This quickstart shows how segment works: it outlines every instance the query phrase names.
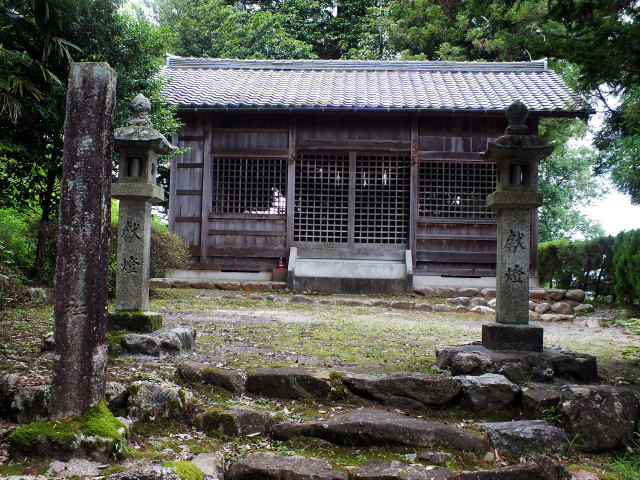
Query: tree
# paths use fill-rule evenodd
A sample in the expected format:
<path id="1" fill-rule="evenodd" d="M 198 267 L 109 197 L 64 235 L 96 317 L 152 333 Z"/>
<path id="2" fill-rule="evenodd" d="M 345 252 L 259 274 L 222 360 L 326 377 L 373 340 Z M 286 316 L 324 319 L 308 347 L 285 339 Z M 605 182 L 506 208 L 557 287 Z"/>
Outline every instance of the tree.
<path id="1" fill-rule="evenodd" d="M 544 199 L 539 211 L 539 241 L 543 242 L 556 239 L 581 237 L 590 238 L 604 235 L 602 228 L 581 214 L 580 208 L 588 204 L 602 192 L 602 188 L 592 174 L 592 168 L 596 161 L 596 154 L 586 146 L 574 146 L 573 139 L 584 137 L 587 127 L 585 120 L 569 119 L 546 119 L 541 122 L 539 134 L 555 146 L 554 152 L 539 164 L 539 187 Z"/>
<path id="2" fill-rule="evenodd" d="M 39 220 L 40 228 L 35 265 L 39 277 L 53 272 L 52 259 L 45 260 L 47 224 L 56 218 L 61 170 L 66 92 L 66 82 L 70 60 L 83 61 L 108 61 L 118 72 L 118 103 L 116 117 L 118 123 L 124 119 L 131 98 L 140 91 L 154 100 L 154 121 L 163 133 L 169 133 L 177 128 L 172 111 L 162 106 L 159 95 L 161 82 L 155 75 L 161 64 L 169 32 L 166 27 L 156 26 L 134 11 L 121 9 L 121 0 L 36 0 L 29 2 L 10 0 L 3 4 L 4 10 L 0 10 L 0 44 L 11 50 L 23 52 L 31 59 L 36 59 L 52 75 L 43 80 L 34 76 L 30 77 L 38 89 L 38 97 L 22 98 L 22 114 L 16 123 L 7 125 L 0 132 L 0 189 L 3 193 L 0 204 L 13 207 Z M 61 81 L 52 81 L 53 75 Z"/>
<path id="3" fill-rule="evenodd" d="M 599 152 L 598 173 L 610 171 L 614 184 L 622 191 L 631 195 L 632 202 L 640 205 L 640 3 L 636 0 L 550 0 L 549 19 L 543 31 L 546 40 L 544 44 L 546 52 L 565 59 L 578 65 L 580 69 L 576 84 L 593 98 L 603 100 L 606 106 L 604 127 L 596 136 L 594 144 Z M 607 105 L 607 93 L 619 96 L 621 101 L 616 108 Z"/>
<path id="4" fill-rule="evenodd" d="M 157 0 L 156 5 L 158 18 L 161 24 L 166 26 L 170 25 L 175 36 L 171 44 L 172 53 L 185 56 L 223 57 L 228 58 L 267 58 L 276 59 L 299 58 L 310 58 L 314 56 L 311 45 L 295 38 L 285 27 L 285 22 L 292 20 L 277 11 L 269 9 L 244 8 L 241 4 L 229 4 L 222 0 Z"/>

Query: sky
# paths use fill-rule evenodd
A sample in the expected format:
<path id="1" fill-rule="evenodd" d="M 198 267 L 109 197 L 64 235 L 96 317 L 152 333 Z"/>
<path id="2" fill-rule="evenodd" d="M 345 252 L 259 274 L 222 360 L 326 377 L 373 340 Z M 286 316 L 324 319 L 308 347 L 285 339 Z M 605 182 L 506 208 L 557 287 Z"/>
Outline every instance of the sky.
<path id="1" fill-rule="evenodd" d="M 614 235 L 621 231 L 626 231 L 640 228 L 640 205 L 632 205 L 629 195 L 616 191 L 609 178 L 604 178 L 603 182 L 610 192 L 594 200 L 592 205 L 582 208 L 583 212 L 587 217 L 596 221 L 602 226 L 606 234 Z M 605 105 L 600 101 L 594 105 L 596 113 L 589 118 L 589 133 L 578 142 L 591 147 L 594 132 L 598 131 L 603 125 Z M 619 99 L 609 93 L 605 93 L 605 97 L 610 108 L 615 108 L 619 103 Z"/>
<path id="2" fill-rule="evenodd" d="M 632 205 L 629 196 L 614 190 L 611 185 L 609 193 L 594 201 L 593 205 L 583 208 L 583 212 L 590 218 L 600 223 L 607 234 L 613 235 L 623 230 L 627 231 L 640 228 L 640 205 Z"/>

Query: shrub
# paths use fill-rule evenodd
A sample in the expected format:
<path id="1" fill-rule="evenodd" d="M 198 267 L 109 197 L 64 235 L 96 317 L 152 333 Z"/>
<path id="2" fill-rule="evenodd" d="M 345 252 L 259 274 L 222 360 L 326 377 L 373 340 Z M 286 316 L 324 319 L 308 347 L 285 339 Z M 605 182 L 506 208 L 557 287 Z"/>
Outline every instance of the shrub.
<path id="1" fill-rule="evenodd" d="M 577 288 L 594 292 L 594 297 L 613 295 L 614 278 L 612 249 L 613 237 L 608 236 L 599 238 L 572 242 L 565 239 L 544 242 L 539 245 L 539 277 L 542 284 L 564 289 Z"/>
<path id="2" fill-rule="evenodd" d="M 615 294 L 619 302 L 630 304 L 638 303 L 640 300 L 640 229 L 627 232 L 622 232 L 617 235 L 613 244 L 613 260 L 616 280 L 615 287 Z"/>
<path id="3" fill-rule="evenodd" d="M 167 226 L 157 221 L 152 221 L 151 230 L 151 263 L 150 272 L 151 277 L 164 277 L 169 270 L 189 268 L 190 260 L 190 250 L 189 245 L 176 234 L 170 233 Z"/>
<path id="4" fill-rule="evenodd" d="M 12 266 L 25 270 L 33 265 L 33 255 L 35 251 L 35 242 L 29 231 L 29 219 L 24 215 L 12 209 L 0 209 L 0 260 L 6 264 Z"/>

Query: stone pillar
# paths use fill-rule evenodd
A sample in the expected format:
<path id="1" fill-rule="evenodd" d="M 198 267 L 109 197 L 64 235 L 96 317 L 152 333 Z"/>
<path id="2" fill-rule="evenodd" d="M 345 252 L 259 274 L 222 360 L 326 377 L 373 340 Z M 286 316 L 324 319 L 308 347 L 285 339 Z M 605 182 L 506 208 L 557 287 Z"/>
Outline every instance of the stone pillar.
<path id="1" fill-rule="evenodd" d="M 149 302 L 150 241 L 151 233 L 151 201 L 135 198 L 120 197 L 119 211 L 116 286 L 116 294 L 115 311 L 147 311 Z"/>
<path id="2" fill-rule="evenodd" d="M 127 120 L 127 126 L 116 129 L 114 136 L 120 164 L 118 182 L 113 184 L 113 197 L 120 200 L 119 209 L 115 315 L 109 315 L 109 327 L 113 328 L 140 331 L 152 331 L 160 328 L 162 321 L 160 314 L 148 312 L 149 296 L 150 250 L 151 226 L 151 203 L 163 201 L 164 195 L 163 189 L 155 184 L 157 169 L 157 154 L 168 154 L 175 149 L 160 132 L 154 129 L 149 117 L 151 106 L 149 101 L 142 95 L 138 95 L 131 103 L 132 116 Z"/>
<path id="3" fill-rule="evenodd" d="M 487 198 L 487 206 L 497 212 L 497 224 L 496 323 L 482 326 L 482 342 L 484 347 L 495 350 L 543 351 L 543 328 L 529 326 L 529 286 L 531 231 L 530 212 L 541 204 L 542 198 L 537 189 L 538 162 L 552 153 L 553 147 L 541 138 L 531 134 L 525 122 L 529 110 L 522 102 L 516 102 L 507 109 L 508 126 L 505 135 L 490 143 L 483 160 L 496 162 L 497 180 L 496 191 Z"/>
<path id="4" fill-rule="evenodd" d="M 54 335 L 56 348 L 53 366 L 51 417 L 56 418 L 82 413 L 100 400 L 104 396 L 107 358 L 106 330 L 107 326 L 107 294 L 110 218 L 110 195 L 112 164 L 112 126 L 115 101 L 116 72 L 106 63 L 72 63 L 69 76 L 64 134 L 63 176 L 61 183 L 60 224 L 56 279 L 56 297 Z"/>

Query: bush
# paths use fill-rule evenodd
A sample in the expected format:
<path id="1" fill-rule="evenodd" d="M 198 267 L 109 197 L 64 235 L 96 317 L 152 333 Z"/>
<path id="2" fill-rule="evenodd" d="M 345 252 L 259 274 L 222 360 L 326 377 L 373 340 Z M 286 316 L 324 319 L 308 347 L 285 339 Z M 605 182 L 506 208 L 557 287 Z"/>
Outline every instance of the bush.
<path id="1" fill-rule="evenodd" d="M 565 289 L 577 288 L 594 293 L 594 297 L 614 295 L 614 277 L 612 247 L 614 237 L 608 236 L 599 238 L 572 242 L 565 239 L 544 242 L 539 245 L 539 278 L 542 284 Z"/>
<path id="2" fill-rule="evenodd" d="M 191 254 L 189 244 L 177 235 L 169 232 L 168 227 L 158 221 L 152 221 L 151 230 L 151 256 L 150 277 L 164 277 L 169 270 L 178 269 L 185 269 L 189 267 Z"/>
<path id="3" fill-rule="evenodd" d="M 34 260 L 33 256 L 35 252 L 35 239 L 30 235 L 29 226 L 29 219 L 24 215 L 12 209 L 0 209 L 0 261 L 8 265 L 19 268 L 24 271 L 33 266 Z"/>
<path id="4" fill-rule="evenodd" d="M 615 294 L 619 302 L 629 304 L 639 303 L 640 299 L 640 229 L 627 232 L 622 232 L 617 235 L 613 244 L 613 259 L 616 282 L 615 285 Z"/>

